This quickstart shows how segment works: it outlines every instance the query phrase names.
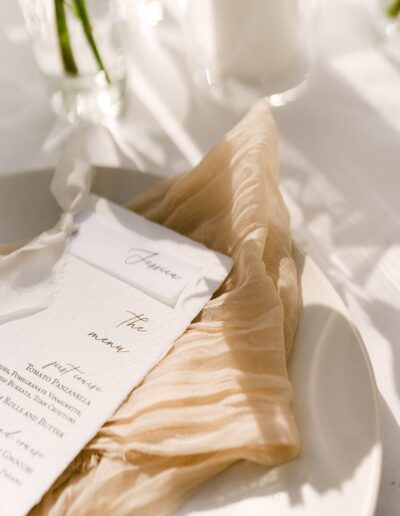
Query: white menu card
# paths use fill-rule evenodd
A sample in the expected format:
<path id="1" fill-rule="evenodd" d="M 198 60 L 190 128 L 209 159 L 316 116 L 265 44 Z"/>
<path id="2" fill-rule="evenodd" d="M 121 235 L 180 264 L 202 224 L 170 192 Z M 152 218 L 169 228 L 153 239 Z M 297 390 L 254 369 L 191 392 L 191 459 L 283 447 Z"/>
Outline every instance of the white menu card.
<path id="1" fill-rule="evenodd" d="M 21 516 L 30 510 L 83 447 L 112 415 L 127 395 L 166 354 L 174 341 L 183 332 L 227 276 L 232 266 L 230 259 L 172 231 L 151 222 L 103 199 L 92 196 L 87 210 L 78 217 L 78 231 L 72 238 L 57 280 L 56 290 L 48 308 L 35 314 L 0 325 L 0 515 Z"/>

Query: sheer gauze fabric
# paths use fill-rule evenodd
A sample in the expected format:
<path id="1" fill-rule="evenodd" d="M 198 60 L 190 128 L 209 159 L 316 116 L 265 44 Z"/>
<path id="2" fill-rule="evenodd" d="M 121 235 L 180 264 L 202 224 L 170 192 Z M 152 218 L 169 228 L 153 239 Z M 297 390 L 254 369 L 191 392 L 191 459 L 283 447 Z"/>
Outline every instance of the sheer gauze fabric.
<path id="1" fill-rule="evenodd" d="M 174 344 L 170 352 L 132 393 L 57 481 L 31 513 L 36 516 L 131 515 L 169 515 L 205 481 L 239 459 L 245 459 L 269 466 L 294 458 L 299 450 L 298 433 L 291 406 L 292 392 L 286 368 L 297 324 L 298 304 L 296 268 L 293 260 L 288 214 L 277 186 L 278 173 L 277 134 L 274 122 L 265 102 L 259 102 L 243 120 L 220 141 L 192 171 L 163 182 L 129 207 L 136 212 L 232 257 L 235 262 L 231 274 L 187 330 Z"/>

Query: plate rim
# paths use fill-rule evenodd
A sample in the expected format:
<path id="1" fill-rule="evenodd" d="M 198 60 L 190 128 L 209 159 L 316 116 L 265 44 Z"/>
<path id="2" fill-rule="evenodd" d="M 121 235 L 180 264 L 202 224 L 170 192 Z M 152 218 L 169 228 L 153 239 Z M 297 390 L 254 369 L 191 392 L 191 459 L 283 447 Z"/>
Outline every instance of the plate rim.
<path id="1" fill-rule="evenodd" d="M 383 451 L 382 428 L 380 413 L 379 390 L 369 354 L 361 334 L 352 319 L 349 308 L 325 273 L 311 255 L 307 252 L 305 248 L 294 239 L 292 239 L 292 254 L 299 276 L 298 281 L 301 286 L 301 278 L 302 270 L 299 274 L 299 259 L 307 260 L 323 279 L 325 283 L 331 290 L 335 298 L 335 302 L 341 306 L 341 314 L 345 317 L 357 344 L 362 354 L 370 382 L 372 393 L 376 430 L 376 441 L 373 452 L 375 466 L 373 472 L 373 485 L 369 487 L 367 493 L 370 500 L 367 510 L 364 516 L 374 516 L 377 505 L 382 475 Z"/>

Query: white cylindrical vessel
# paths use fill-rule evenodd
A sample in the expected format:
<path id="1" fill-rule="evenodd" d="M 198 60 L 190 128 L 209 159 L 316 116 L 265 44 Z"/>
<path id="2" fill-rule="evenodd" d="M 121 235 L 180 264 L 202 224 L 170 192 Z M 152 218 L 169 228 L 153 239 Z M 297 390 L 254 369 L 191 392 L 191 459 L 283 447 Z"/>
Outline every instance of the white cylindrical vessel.
<path id="1" fill-rule="evenodd" d="M 185 38 L 185 47 L 191 72 L 196 83 L 211 88 L 211 93 L 231 95 L 253 87 L 255 95 L 263 93 L 268 96 L 274 94 L 280 94 L 296 86 L 304 80 L 309 64 L 309 37 L 312 30 L 310 21 L 313 1 L 297 0 L 185 0 L 184 4 L 183 27 Z"/>

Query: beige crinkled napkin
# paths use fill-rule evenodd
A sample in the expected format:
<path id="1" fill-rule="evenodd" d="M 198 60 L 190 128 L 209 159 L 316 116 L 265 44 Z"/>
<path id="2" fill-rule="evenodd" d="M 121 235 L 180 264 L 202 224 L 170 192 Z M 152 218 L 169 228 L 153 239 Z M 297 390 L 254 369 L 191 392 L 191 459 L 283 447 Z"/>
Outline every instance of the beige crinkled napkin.
<path id="1" fill-rule="evenodd" d="M 188 329 L 175 343 L 170 352 L 132 393 L 115 414 L 57 481 L 31 514 L 51 516 L 112 515 L 167 515 L 174 510 L 205 481 L 239 459 L 246 459 L 267 465 L 274 465 L 295 457 L 299 448 L 299 438 L 291 406 L 292 390 L 287 375 L 286 362 L 290 352 L 297 323 L 298 301 L 296 271 L 292 256 L 289 218 L 277 186 L 278 168 L 276 127 L 264 100 L 256 105 L 244 119 L 215 146 L 197 167 L 190 172 L 162 183 L 130 207 L 147 217 L 232 257 L 234 261 L 232 273 Z"/>

